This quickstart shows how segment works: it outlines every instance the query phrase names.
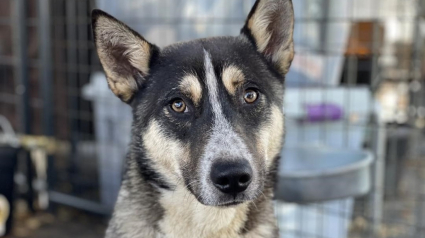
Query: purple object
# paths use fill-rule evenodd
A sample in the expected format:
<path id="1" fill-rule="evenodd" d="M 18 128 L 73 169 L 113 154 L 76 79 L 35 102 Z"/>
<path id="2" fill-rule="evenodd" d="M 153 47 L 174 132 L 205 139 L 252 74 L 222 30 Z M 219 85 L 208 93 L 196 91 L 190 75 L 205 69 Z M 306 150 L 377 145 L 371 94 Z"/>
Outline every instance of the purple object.
<path id="1" fill-rule="evenodd" d="M 306 108 L 307 111 L 306 116 L 308 121 L 313 122 L 317 122 L 330 120 L 333 121 L 341 119 L 343 116 L 343 112 L 342 108 L 337 105 L 323 103 L 325 104 L 317 104 L 307 105 Z"/>

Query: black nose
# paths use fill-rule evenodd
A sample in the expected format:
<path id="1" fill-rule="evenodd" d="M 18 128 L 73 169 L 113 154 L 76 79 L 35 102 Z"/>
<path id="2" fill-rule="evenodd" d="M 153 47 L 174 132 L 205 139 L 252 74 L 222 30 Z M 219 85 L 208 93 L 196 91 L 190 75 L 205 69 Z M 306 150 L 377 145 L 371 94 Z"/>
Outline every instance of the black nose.
<path id="1" fill-rule="evenodd" d="M 215 187 L 224 193 L 229 194 L 236 194 L 245 191 L 251 182 L 252 176 L 252 169 L 247 160 L 240 160 L 242 161 L 224 162 L 217 162 L 213 164 L 210 174 L 210 177 Z"/>

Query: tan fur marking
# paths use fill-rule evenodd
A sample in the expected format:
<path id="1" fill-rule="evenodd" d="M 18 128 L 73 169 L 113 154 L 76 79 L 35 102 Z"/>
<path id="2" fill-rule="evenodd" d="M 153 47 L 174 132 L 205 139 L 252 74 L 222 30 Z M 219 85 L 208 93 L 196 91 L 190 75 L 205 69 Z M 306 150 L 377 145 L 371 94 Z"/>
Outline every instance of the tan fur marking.
<path id="1" fill-rule="evenodd" d="M 274 159 L 280 152 L 282 145 L 283 141 L 284 127 L 284 118 L 282 113 L 280 109 L 276 106 L 272 106 L 272 111 L 270 121 L 260 129 L 260 139 L 257 144 L 257 148 L 259 151 L 263 151 L 265 155 L 266 165 L 269 166 L 273 163 Z"/>
<path id="2" fill-rule="evenodd" d="M 222 80 L 224 85 L 228 92 L 232 95 L 234 95 L 238 87 L 243 83 L 245 79 L 243 73 L 240 69 L 235 66 L 232 65 L 227 67 L 223 70 L 222 76 Z"/>
<path id="3" fill-rule="evenodd" d="M 268 237 L 274 237 L 273 230 L 274 232 L 274 228 L 272 224 L 267 223 L 265 224 L 261 224 L 254 229 L 254 230 L 247 234 L 246 234 L 244 238 L 249 238 Z"/>
<path id="4" fill-rule="evenodd" d="M 256 41 L 257 47 L 259 52 L 261 53 L 264 51 L 268 44 L 271 37 L 271 34 L 267 32 L 267 26 L 269 25 L 270 21 L 266 18 L 259 18 L 262 17 L 259 13 L 257 13 L 260 9 L 257 9 L 256 13 L 251 17 L 251 18 L 248 23 L 248 27 L 253 35 Z M 259 8 L 262 4 L 260 3 L 258 7 Z"/>
<path id="5" fill-rule="evenodd" d="M 128 101 L 138 89 L 134 79 L 129 77 L 134 75 L 120 75 L 115 69 L 120 62 L 117 62 L 112 56 L 110 50 L 116 47 L 124 48 L 123 57 L 127 58 L 131 66 L 137 69 L 144 75 L 148 75 L 149 71 L 150 51 L 150 45 L 127 29 L 123 24 L 109 19 L 103 16 L 98 17 L 95 30 L 96 38 L 96 42 L 98 55 L 108 79 L 109 85 L 112 91 L 124 101 Z"/>
<path id="6" fill-rule="evenodd" d="M 274 62 L 278 62 L 281 64 L 278 64 L 280 71 L 284 74 L 286 74 L 288 72 L 295 54 L 293 43 L 292 41 L 287 49 L 284 49 L 288 46 L 281 46 L 281 48 L 278 52 L 277 54 L 273 55 L 272 61 Z"/>
<path id="7" fill-rule="evenodd" d="M 112 92 L 119 97 L 124 101 L 127 101 L 131 99 L 133 95 L 137 90 L 138 89 L 134 79 L 125 79 L 121 77 L 117 78 L 112 78 L 108 76 L 107 78 L 108 80 L 108 84 Z M 113 72 L 107 73 L 110 71 L 105 69 L 105 73 L 108 75 L 114 74 Z"/>
<path id="8" fill-rule="evenodd" d="M 185 146 L 175 139 L 169 138 L 164 134 L 162 128 L 156 120 L 152 120 L 146 132 L 143 136 L 143 143 L 146 150 L 148 156 L 151 158 L 155 168 L 159 171 L 160 174 L 166 174 L 173 177 L 169 181 L 175 181 L 182 177 L 180 168 L 180 164 L 187 159 L 189 153 L 187 147 Z"/>
<path id="9" fill-rule="evenodd" d="M 190 97 L 195 105 L 196 106 L 198 106 L 200 102 L 202 95 L 202 88 L 200 83 L 198 79 L 195 75 L 189 74 L 185 76 L 184 76 L 182 80 L 179 85 L 179 88 L 182 92 Z"/>
<path id="10" fill-rule="evenodd" d="M 160 200 L 160 202 L 165 212 L 163 219 L 159 223 L 160 230 L 170 238 L 197 238 L 201 237 L 206 238 L 238 238 L 241 236 L 238 233 L 244 225 L 247 218 L 248 204 L 242 204 L 235 207 L 222 208 L 220 207 L 207 206 L 200 204 L 190 192 L 182 186 L 178 186 L 175 191 L 168 191 L 164 193 Z"/>

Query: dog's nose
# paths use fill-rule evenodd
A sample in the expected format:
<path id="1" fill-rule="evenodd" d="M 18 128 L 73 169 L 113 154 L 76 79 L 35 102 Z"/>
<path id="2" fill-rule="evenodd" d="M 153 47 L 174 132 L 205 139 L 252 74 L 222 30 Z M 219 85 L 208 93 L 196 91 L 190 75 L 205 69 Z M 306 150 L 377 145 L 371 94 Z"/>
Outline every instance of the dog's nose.
<path id="1" fill-rule="evenodd" d="M 235 161 L 231 162 L 227 161 L 217 162 L 213 164 L 210 174 L 210 177 L 215 187 L 224 193 L 229 194 L 236 194 L 245 191 L 251 182 L 252 176 L 252 169 L 247 160 L 242 160 L 240 161 Z"/>

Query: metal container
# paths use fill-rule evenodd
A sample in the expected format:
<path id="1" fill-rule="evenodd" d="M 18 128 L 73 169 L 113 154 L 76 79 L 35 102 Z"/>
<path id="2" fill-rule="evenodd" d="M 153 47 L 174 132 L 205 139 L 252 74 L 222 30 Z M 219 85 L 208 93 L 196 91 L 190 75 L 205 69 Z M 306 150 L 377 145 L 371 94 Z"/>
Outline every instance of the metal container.
<path id="1" fill-rule="evenodd" d="M 325 201 L 360 196 L 368 193 L 371 187 L 371 168 L 373 160 L 372 154 L 365 151 L 343 150 L 330 149 L 330 148 L 315 146 L 311 147 L 297 147 L 285 148 L 281 153 L 282 158 L 279 170 L 279 176 L 275 198 L 286 202 L 301 203 L 307 203 Z"/>

